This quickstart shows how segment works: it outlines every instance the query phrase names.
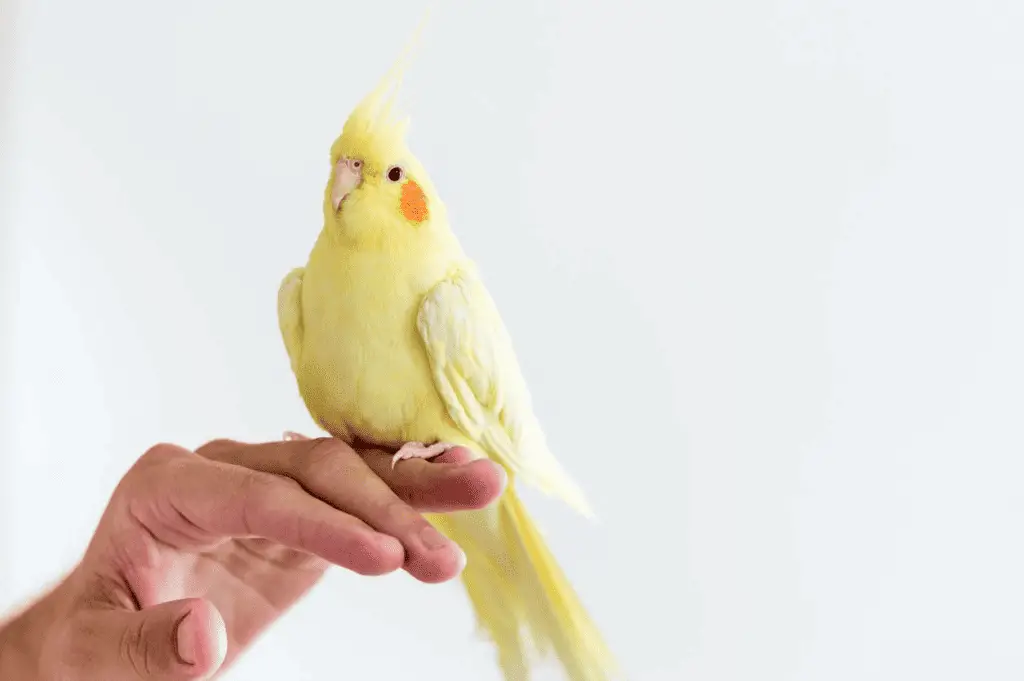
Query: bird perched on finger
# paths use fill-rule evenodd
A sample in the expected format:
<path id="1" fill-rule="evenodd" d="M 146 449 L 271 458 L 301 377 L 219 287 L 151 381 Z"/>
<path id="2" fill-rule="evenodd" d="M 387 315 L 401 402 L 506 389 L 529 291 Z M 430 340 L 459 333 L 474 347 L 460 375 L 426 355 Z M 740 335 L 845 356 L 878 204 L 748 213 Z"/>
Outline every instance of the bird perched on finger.
<path id="1" fill-rule="evenodd" d="M 426 171 L 406 145 L 406 121 L 392 115 L 402 67 L 402 59 L 352 111 L 330 150 L 330 176 L 323 194 L 324 224 L 305 266 L 291 271 L 280 285 L 278 304 L 280 329 L 301 396 L 314 419 L 331 434 L 349 442 L 357 440 L 395 449 L 394 465 L 408 458 L 430 458 L 461 445 L 502 465 L 510 481 L 496 505 L 480 511 L 431 515 L 428 519 L 464 549 L 468 560 L 461 577 L 480 626 L 496 644 L 498 660 L 507 681 L 526 681 L 536 655 L 554 653 L 571 681 L 605 681 L 617 673 L 612 655 L 517 493 L 517 483 L 531 483 L 589 517 L 591 505 L 548 447 L 506 327 L 472 260 L 465 254 L 449 224 L 446 209 Z"/>

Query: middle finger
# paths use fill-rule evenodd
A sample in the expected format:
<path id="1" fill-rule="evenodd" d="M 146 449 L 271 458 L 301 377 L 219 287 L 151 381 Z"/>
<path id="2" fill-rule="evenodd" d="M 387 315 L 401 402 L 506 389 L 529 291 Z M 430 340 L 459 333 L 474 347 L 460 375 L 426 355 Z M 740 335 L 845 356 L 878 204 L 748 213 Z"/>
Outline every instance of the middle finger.
<path id="1" fill-rule="evenodd" d="M 292 478 L 310 493 L 336 508 L 359 518 L 378 531 L 392 536 L 402 544 L 406 554 L 404 568 L 414 577 L 425 582 L 441 582 L 456 576 L 465 564 L 465 557 L 461 549 L 438 531 L 419 513 L 395 494 L 387 484 L 376 475 L 353 449 L 340 440 L 329 438 L 252 444 L 215 442 L 202 448 L 197 452 L 207 458 Z"/>

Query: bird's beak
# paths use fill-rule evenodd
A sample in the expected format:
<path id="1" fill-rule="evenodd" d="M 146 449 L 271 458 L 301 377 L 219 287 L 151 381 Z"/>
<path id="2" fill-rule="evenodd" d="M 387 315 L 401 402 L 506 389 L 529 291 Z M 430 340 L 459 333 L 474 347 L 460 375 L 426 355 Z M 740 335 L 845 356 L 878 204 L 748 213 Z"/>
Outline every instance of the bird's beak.
<path id="1" fill-rule="evenodd" d="M 342 202 L 348 194 L 358 187 L 362 179 L 362 163 L 355 159 L 341 158 L 336 165 L 334 171 L 331 195 L 333 209 L 337 212 Z"/>

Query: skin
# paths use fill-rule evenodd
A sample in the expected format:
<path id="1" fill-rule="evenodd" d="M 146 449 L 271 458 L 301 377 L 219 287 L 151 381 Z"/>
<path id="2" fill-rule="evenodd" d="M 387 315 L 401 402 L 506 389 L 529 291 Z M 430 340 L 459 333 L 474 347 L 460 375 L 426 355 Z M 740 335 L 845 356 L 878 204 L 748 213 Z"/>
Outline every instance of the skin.
<path id="1" fill-rule="evenodd" d="M 506 482 L 504 470 L 487 460 L 474 460 L 468 451 L 458 447 L 431 461 L 412 459 L 392 468 L 392 453 L 360 448 L 358 452 L 337 439 L 298 439 L 256 445 L 218 439 L 193 452 L 173 445 L 157 445 L 144 454 L 119 483 L 80 564 L 46 596 L 0 627 L 0 679 L 113 681 L 210 679 L 228 667 L 261 633 L 315 585 L 331 564 L 366 575 L 382 575 L 402 568 L 424 583 L 444 582 L 457 576 L 466 562 L 462 551 L 425 521 L 421 512 L 449 512 L 483 508 L 498 498 Z"/>

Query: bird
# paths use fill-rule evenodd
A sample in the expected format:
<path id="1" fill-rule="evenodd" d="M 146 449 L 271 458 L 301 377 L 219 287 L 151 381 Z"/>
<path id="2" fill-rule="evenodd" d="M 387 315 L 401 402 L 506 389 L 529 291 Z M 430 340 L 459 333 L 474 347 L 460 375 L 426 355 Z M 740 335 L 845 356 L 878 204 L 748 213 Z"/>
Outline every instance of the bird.
<path id="1" fill-rule="evenodd" d="M 518 483 L 531 484 L 588 518 L 595 517 L 590 502 L 549 449 L 509 333 L 475 263 L 467 256 L 449 222 L 447 209 L 429 175 L 407 144 L 408 119 L 395 116 L 395 102 L 404 68 L 401 58 L 352 110 L 330 149 L 330 172 L 323 196 L 323 225 L 304 266 L 291 270 L 280 284 L 277 303 L 279 327 L 300 394 L 312 418 L 331 435 L 350 443 L 369 443 L 395 451 L 392 466 L 411 458 L 430 459 L 458 446 L 498 463 L 507 472 L 508 484 L 494 506 L 479 510 L 427 515 L 428 520 L 463 549 L 467 560 L 460 576 L 480 629 L 495 644 L 497 661 L 507 681 L 527 681 L 537 661 L 553 653 L 570 681 L 606 681 L 618 675 L 618 664 L 519 495 Z"/>

